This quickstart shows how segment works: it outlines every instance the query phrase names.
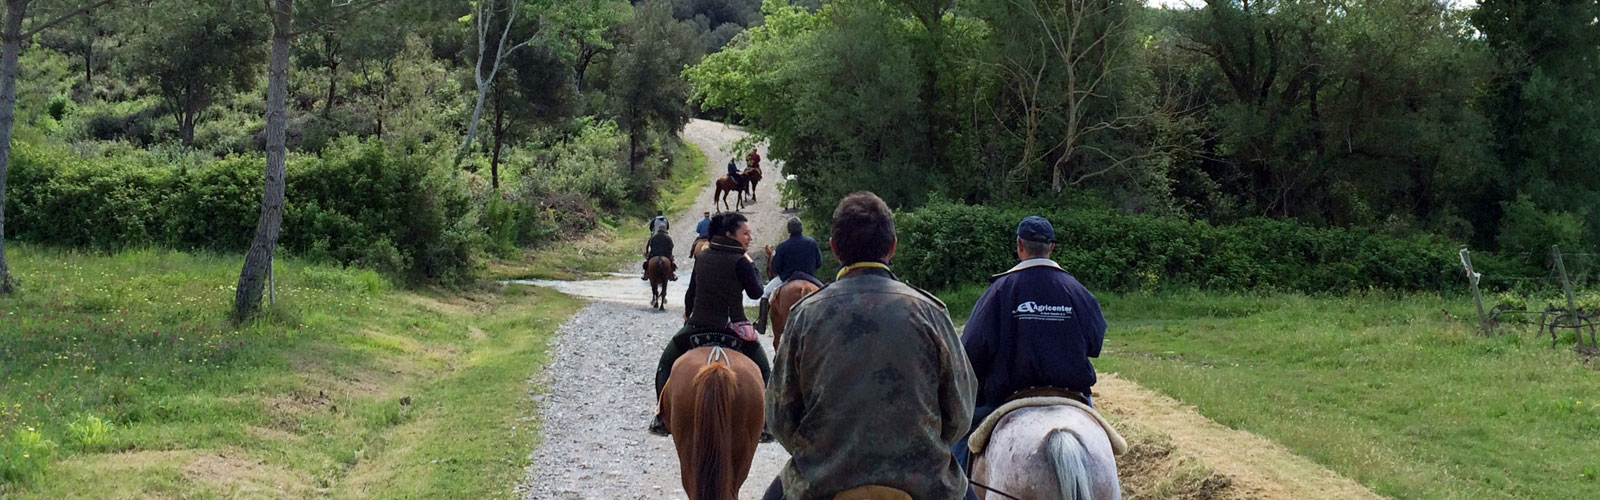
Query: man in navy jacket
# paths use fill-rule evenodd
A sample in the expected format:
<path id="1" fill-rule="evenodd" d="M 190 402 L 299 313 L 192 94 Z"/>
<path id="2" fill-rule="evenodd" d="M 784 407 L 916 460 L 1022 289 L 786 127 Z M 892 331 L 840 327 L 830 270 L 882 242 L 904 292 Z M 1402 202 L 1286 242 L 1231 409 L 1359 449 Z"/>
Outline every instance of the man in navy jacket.
<path id="1" fill-rule="evenodd" d="M 1071 275 L 1050 259 L 1055 241 L 1052 225 L 1042 217 L 1030 216 L 1023 219 L 1017 228 L 1017 252 L 1020 262 L 1013 268 L 992 278 L 993 283 L 978 300 L 964 330 L 962 341 L 979 384 L 972 426 L 976 427 L 992 412 L 1020 391 L 1039 388 L 1062 389 L 1081 395 L 1084 402 L 1093 405 L 1089 393 L 1097 378 L 1089 358 L 1100 355 L 1106 325 L 1096 298 Z M 965 439 L 956 444 L 957 457 L 966 464 L 967 444 Z"/>

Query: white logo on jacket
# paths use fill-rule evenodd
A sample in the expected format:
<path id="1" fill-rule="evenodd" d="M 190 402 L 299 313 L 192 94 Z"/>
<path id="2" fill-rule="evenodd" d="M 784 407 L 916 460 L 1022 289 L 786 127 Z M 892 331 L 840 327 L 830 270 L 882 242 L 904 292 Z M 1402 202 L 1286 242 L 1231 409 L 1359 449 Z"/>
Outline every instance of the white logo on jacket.
<path id="1" fill-rule="evenodd" d="M 1013 313 L 1015 319 L 1024 320 L 1064 321 L 1073 317 L 1073 308 L 1068 306 L 1041 304 L 1033 301 L 1028 301 L 1018 304 Z"/>

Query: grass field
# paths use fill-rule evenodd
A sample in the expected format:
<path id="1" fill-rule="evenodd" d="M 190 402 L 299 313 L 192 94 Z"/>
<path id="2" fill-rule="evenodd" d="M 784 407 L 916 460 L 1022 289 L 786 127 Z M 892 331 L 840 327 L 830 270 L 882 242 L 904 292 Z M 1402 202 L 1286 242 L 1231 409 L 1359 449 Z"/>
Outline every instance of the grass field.
<path id="1" fill-rule="evenodd" d="M 1114 372 L 1197 407 L 1202 414 L 1225 425 L 1263 435 L 1382 494 L 1398 498 L 1600 498 L 1600 364 L 1574 353 L 1569 340 L 1559 349 L 1530 332 L 1503 332 L 1493 339 L 1478 335 L 1472 325 L 1445 319 L 1441 311 L 1470 312 L 1470 302 L 1423 295 L 1312 298 L 1298 295 L 1247 296 L 1176 292 L 1163 294 L 1101 295 L 1109 326 L 1105 351 L 1095 363 L 1099 372 Z M 971 288 L 944 294 L 959 322 L 964 322 L 982 288 Z"/>
<path id="2" fill-rule="evenodd" d="M 22 290 L 0 302 L 0 498 L 305 498 L 509 498 L 537 432 L 524 419 L 530 411 L 526 379 L 540 368 L 547 338 L 580 304 L 562 295 L 524 287 L 443 294 L 395 291 L 376 273 L 279 261 L 277 302 L 260 321 L 235 329 L 226 322 L 240 258 L 161 251 L 131 251 L 108 256 L 8 245 L 8 257 Z"/>

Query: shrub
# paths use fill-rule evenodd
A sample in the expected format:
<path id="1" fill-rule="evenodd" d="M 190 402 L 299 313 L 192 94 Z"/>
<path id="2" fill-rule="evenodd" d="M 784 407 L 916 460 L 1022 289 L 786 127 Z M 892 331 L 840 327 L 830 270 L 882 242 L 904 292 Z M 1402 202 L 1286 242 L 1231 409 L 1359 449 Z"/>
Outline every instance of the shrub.
<path id="1" fill-rule="evenodd" d="M 1033 208 L 968 206 L 937 201 L 915 212 L 901 214 L 897 221 L 900 241 L 894 267 L 904 278 L 919 286 L 942 289 L 977 283 L 1015 264 L 1014 229 L 1024 215 L 1040 215 L 1052 220 L 1059 243 L 1053 257 L 1088 286 L 1098 290 L 1129 291 L 1179 286 L 1223 290 L 1286 290 L 1313 293 L 1350 291 L 1371 288 L 1406 290 L 1439 290 L 1457 283 L 1458 267 L 1450 245 L 1427 236 L 1397 237 L 1359 230 L 1310 228 L 1287 220 L 1249 219 L 1230 226 L 1214 226 L 1203 222 L 1145 215 L 1130 216 L 1093 208 Z"/>
<path id="2" fill-rule="evenodd" d="M 99 451 L 105 449 L 109 441 L 113 425 L 93 415 L 82 414 L 68 424 L 68 438 L 82 451 Z"/>
<path id="3" fill-rule="evenodd" d="M 38 477 L 47 466 L 57 447 L 56 443 L 46 438 L 32 427 L 17 429 L 8 439 L 0 439 L 0 483 L 22 483 Z"/>

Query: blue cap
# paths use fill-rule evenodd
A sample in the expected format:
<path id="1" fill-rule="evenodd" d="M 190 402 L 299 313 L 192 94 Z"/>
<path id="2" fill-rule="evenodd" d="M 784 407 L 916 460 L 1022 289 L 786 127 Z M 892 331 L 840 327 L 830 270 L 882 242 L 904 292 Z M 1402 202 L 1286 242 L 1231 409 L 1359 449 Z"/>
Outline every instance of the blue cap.
<path id="1" fill-rule="evenodd" d="M 1017 237 L 1020 239 L 1044 243 L 1055 243 L 1053 228 L 1051 224 L 1047 219 L 1037 216 L 1027 216 L 1020 221 L 1017 230 Z"/>

